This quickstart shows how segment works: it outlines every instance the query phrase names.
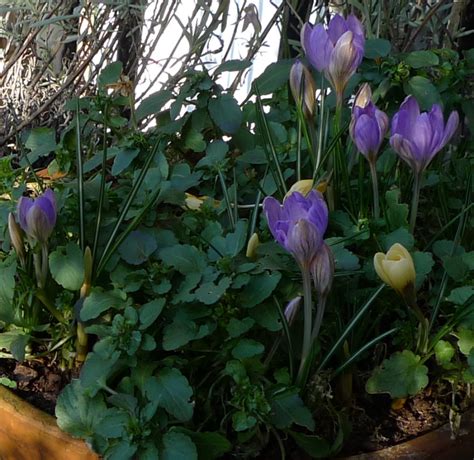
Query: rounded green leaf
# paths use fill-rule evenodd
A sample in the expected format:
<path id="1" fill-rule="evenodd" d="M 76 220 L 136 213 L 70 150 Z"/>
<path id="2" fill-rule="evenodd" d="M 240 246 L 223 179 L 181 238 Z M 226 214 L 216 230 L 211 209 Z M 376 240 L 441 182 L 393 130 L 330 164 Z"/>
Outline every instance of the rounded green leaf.
<path id="1" fill-rule="evenodd" d="M 59 247 L 49 255 L 49 261 L 50 271 L 52 276 L 56 282 L 66 289 L 71 290 L 79 290 L 84 282 L 84 260 L 82 251 L 77 244 L 71 242 L 67 246 Z"/>

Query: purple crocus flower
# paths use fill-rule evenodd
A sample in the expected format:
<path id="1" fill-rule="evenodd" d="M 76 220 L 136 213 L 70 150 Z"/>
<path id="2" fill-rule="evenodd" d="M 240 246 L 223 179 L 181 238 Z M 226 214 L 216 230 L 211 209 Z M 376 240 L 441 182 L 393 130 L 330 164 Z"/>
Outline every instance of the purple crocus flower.
<path id="1" fill-rule="evenodd" d="M 409 95 L 402 103 L 399 110 L 392 119 L 390 144 L 393 148 L 404 161 L 410 165 L 416 175 L 421 174 L 426 168 L 438 152 L 446 145 L 453 135 L 458 125 L 459 119 L 458 113 L 454 110 L 450 115 L 448 120 L 445 126 L 443 115 L 441 108 L 438 104 L 434 104 L 429 112 L 420 113 L 420 109 L 417 101 L 414 96 Z"/>
<path id="2" fill-rule="evenodd" d="M 55 196 L 53 190 L 47 189 L 44 193 L 35 199 L 25 197 L 21 197 L 18 205 L 17 214 L 20 226 L 30 238 L 43 244 L 47 241 L 53 230 L 57 216 Z"/>
<path id="3" fill-rule="evenodd" d="M 364 32 L 361 23 L 354 15 L 350 15 L 345 19 L 337 13 L 330 21 L 327 30 L 322 24 L 318 24 L 314 27 L 308 23 L 304 24 L 301 34 L 302 46 L 309 61 L 318 71 L 323 72 L 337 93 L 338 101 L 342 102 L 343 93 L 351 76 L 355 73 L 363 58 L 365 42 Z"/>
<path id="4" fill-rule="evenodd" d="M 295 257 L 302 269 L 308 270 L 313 259 L 321 247 L 328 222 L 328 208 L 321 193 L 313 189 L 306 197 L 298 192 L 293 193 L 285 199 L 283 205 L 273 197 L 268 197 L 264 200 L 263 207 L 270 230 L 276 241 Z"/>
<path id="5" fill-rule="evenodd" d="M 389 121 L 387 115 L 376 107 L 371 100 L 371 92 L 368 84 L 364 84 L 356 97 L 352 112 L 352 117 L 350 127 L 350 134 L 359 152 L 365 156 L 369 162 L 375 162 L 379 150 L 387 130 Z"/>

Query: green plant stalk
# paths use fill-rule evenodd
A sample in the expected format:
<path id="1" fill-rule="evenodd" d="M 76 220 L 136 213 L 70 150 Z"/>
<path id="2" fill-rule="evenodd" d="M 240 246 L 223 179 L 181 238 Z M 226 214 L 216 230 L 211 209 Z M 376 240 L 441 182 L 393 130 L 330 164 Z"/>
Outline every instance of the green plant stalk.
<path id="1" fill-rule="evenodd" d="M 319 117 L 320 121 L 319 125 L 318 148 L 316 156 L 316 163 L 313 175 L 315 177 L 319 168 L 321 164 L 321 160 L 323 144 L 323 135 L 325 116 L 324 118 L 325 110 L 326 89 L 322 89 L 321 92 L 320 116 Z M 323 86 L 323 76 L 321 76 L 321 89 Z"/>
<path id="2" fill-rule="evenodd" d="M 139 223 L 142 219 L 146 213 L 159 197 L 162 190 L 161 189 L 157 189 L 147 203 L 142 209 L 127 226 L 123 232 L 121 233 L 119 237 L 115 238 L 118 232 L 119 226 L 123 219 L 118 223 L 114 229 L 113 234 L 113 240 L 111 236 L 102 256 L 97 268 L 96 275 L 97 277 L 106 265 L 110 258 L 127 236 Z"/>
<path id="3" fill-rule="evenodd" d="M 67 323 L 66 322 L 64 317 L 60 311 L 51 303 L 49 299 L 45 293 L 43 289 L 38 289 L 36 293 L 36 296 L 46 308 L 53 317 L 59 322 L 63 324 Z"/>
<path id="4" fill-rule="evenodd" d="M 369 299 L 361 308 L 346 327 L 343 332 L 318 366 L 317 373 L 322 369 L 344 341 L 351 331 L 364 315 L 370 306 L 386 285 L 382 284 L 377 289 L 372 295 Z"/>
<path id="5" fill-rule="evenodd" d="M 132 203 L 138 191 L 142 184 L 146 174 L 158 149 L 160 138 L 158 138 L 153 147 L 133 187 L 118 218 L 114 228 L 110 236 L 97 266 L 96 277 L 101 272 L 111 255 L 109 252 L 112 248 L 116 248 L 117 246 L 114 241 L 118 233 L 120 226 L 125 218 Z"/>
<path id="6" fill-rule="evenodd" d="M 416 225 L 417 213 L 418 209 L 419 199 L 421 184 L 421 177 L 422 173 L 416 173 L 415 171 L 414 178 L 413 191 L 411 211 L 410 218 L 410 232 L 413 234 Z"/>
<path id="7" fill-rule="evenodd" d="M 320 295 L 318 299 L 317 306 L 316 316 L 311 336 L 311 342 L 314 342 L 318 336 L 322 323 L 324 315 L 326 305 L 327 301 L 327 296 L 323 295 Z"/>
<path id="8" fill-rule="evenodd" d="M 260 93 L 256 84 L 255 88 L 258 112 L 261 123 L 263 126 L 263 130 L 265 134 L 266 139 L 270 147 L 271 159 L 275 167 L 276 173 L 276 182 L 281 188 L 280 192 L 283 196 L 288 192 L 286 185 L 283 174 L 281 169 L 276 151 L 272 139 L 269 127 L 264 112 L 260 94 Z M 265 149 L 267 152 L 267 143 L 265 143 Z"/>
<path id="9" fill-rule="evenodd" d="M 297 181 L 301 181 L 301 164 L 302 134 L 302 120 L 300 114 L 300 108 L 298 111 L 297 139 L 297 147 L 296 168 L 296 177 Z"/>
<path id="10" fill-rule="evenodd" d="M 370 169 L 372 182 L 373 198 L 374 214 L 374 218 L 377 219 L 380 217 L 379 198 L 378 182 L 376 168 L 375 160 L 371 162 L 369 159 L 369 163 Z"/>
<path id="11" fill-rule="evenodd" d="M 218 167 L 217 172 L 221 186 L 224 197 L 224 200 L 226 204 L 226 207 L 229 220 L 232 230 L 235 230 L 235 227 L 236 223 L 234 219 L 233 209 L 232 208 L 228 192 L 223 174 L 220 168 L 219 169 Z"/>
<path id="12" fill-rule="evenodd" d="M 77 363 L 83 363 L 87 357 L 88 351 L 88 334 L 86 333 L 85 328 L 82 322 L 78 321 L 76 329 L 76 359 L 75 359 Z"/>
<path id="13" fill-rule="evenodd" d="M 107 105 L 105 105 L 104 112 L 104 118 L 103 141 L 103 152 L 101 174 L 101 181 L 100 186 L 98 207 L 96 217 L 96 226 L 94 236 L 92 254 L 94 262 L 97 258 L 97 254 L 98 242 L 100 233 L 100 229 L 102 221 L 103 208 L 103 204 L 105 197 L 106 175 L 107 151 L 107 125 L 106 121 L 107 117 Z"/>
<path id="14" fill-rule="evenodd" d="M 76 155 L 77 165 L 78 187 L 79 214 L 80 224 L 80 248 L 84 251 L 85 239 L 85 227 L 84 204 L 84 184 L 81 141 L 80 122 L 79 116 L 80 112 L 79 107 L 79 100 L 77 97 L 76 102 Z"/>
<path id="15" fill-rule="evenodd" d="M 341 365 L 333 372 L 332 376 L 335 377 L 347 367 L 358 359 L 364 352 L 384 338 L 396 332 L 399 328 L 394 328 L 381 334 L 368 342 L 359 349 L 354 353 Z"/>
<path id="16" fill-rule="evenodd" d="M 311 349 L 312 319 L 312 288 L 310 272 L 307 268 L 301 267 L 303 283 L 304 307 L 304 324 L 303 341 L 300 365 L 297 378 L 297 385 L 301 384 L 305 369 L 307 359 Z"/>

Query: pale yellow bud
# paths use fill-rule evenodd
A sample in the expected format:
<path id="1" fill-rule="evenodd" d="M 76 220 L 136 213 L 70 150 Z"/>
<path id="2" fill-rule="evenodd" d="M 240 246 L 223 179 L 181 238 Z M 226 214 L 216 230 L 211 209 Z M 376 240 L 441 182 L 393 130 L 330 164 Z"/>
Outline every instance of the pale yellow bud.
<path id="1" fill-rule="evenodd" d="M 294 192 L 298 192 L 305 196 L 314 188 L 323 194 L 325 192 L 327 187 L 327 182 L 323 181 L 317 184 L 315 188 L 313 185 L 314 183 L 312 179 L 305 179 L 298 181 L 293 185 L 288 191 L 284 198 L 284 200 Z"/>
<path id="2" fill-rule="evenodd" d="M 185 204 L 188 209 L 195 210 L 199 210 L 202 205 L 207 197 L 203 196 L 202 197 L 198 197 L 189 193 L 185 193 Z"/>
<path id="3" fill-rule="evenodd" d="M 372 92 L 369 84 L 368 83 L 364 83 L 360 88 L 355 97 L 354 103 L 353 107 L 359 107 L 364 108 L 371 102 L 372 96 Z"/>
<path id="4" fill-rule="evenodd" d="M 252 259 L 256 257 L 256 251 L 259 245 L 260 245 L 260 241 L 257 233 L 253 233 L 248 242 L 246 251 L 246 255 L 247 257 Z"/>
<path id="5" fill-rule="evenodd" d="M 374 268 L 378 275 L 383 281 L 394 289 L 405 298 L 410 297 L 414 294 L 414 290 L 416 273 L 412 257 L 405 247 L 398 243 L 395 243 L 386 254 L 382 253 L 375 254 L 374 259 Z"/>

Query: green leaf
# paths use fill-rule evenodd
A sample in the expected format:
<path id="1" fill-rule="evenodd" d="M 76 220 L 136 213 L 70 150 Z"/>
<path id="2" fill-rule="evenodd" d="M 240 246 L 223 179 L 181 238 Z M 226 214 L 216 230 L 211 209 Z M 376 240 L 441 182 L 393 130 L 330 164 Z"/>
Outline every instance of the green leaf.
<path id="1" fill-rule="evenodd" d="M 235 338 L 245 333 L 252 328 L 255 322 L 252 318 L 247 317 L 241 320 L 235 318 L 231 318 L 226 328 L 227 332 L 229 333 L 230 337 Z"/>
<path id="2" fill-rule="evenodd" d="M 433 253 L 438 257 L 443 260 L 447 257 L 462 255 L 466 252 L 463 247 L 458 245 L 455 246 L 454 242 L 450 240 L 437 240 L 433 245 Z"/>
<path id="3" fill-rule="evenodd" d="M 138 448 L 134 445 L 130 444 L 131 440 L 123 440 L 115 444 L 111 447 L 106 450 L 106 456 L 107 460 L 129 460 L 133 458 Z"/>
<path id="4" fill-rule="evenodd" d="M 401 227 L 387 235 L 382 236 L 382 245 L 385 251 L 388 251 L 393 244 L 399 243 L 405 247 L 408 251 L 413 248 L 414 242 L 414 238 L 412 234 L 405 228 Z"/>
<path id="5" fill-rule="evenodd" d="M 239 298 L 240 305 L 244 308 L 251 308 L 259 304 L 260 304 L 272 294 L 281 278 L 281 273 L 278 272 L 274 272 L 270 274 L 265 273 L 265 274 L 253 276 L 250 281 L 241 292 Z"/>
<path id="6" fill-rule="evenodd" d="M 201 284 L 199 288 L 195 291 L 196 299 L 204 304 L 209 305 L 216 303 L 224 294 L 231 284 L 231 279 L 227 277 L 224 277 L 219 280 L 218 285 L 211 281 L 206 283 Z"/>
<path id="7" fill-rule="evenodd" d="M 75 291 L 80 289 L 84 281 L 84 260 L 82 251 L 77 244 L 71 242 L 64 246 L 57 247 L 49 256 L 49 265 L 51 274 L 56 282 L 66 289 Z"/>
<path id="8" fill-rule="evenodd" d="M 219 97 L 210 99 L 208 105 L 209 112 L 211 117 L 218 127 L 225 133 L 232 134 L 239 130 L 243 117 L 242 112 L 237 102 L 233 97 L 232 94 L 224 94 Z"/>
<path id="9" fill-rule="evenodd" d="M 15 260 L 7 260 L 0 263 L 0 321 L 10 324 L 14 322 L 15 314 L 14 306 L 13 302 L 15 286 L 16 285 L 15 278 L 17 265 Z"/>
<path id="10" fill-rule="evenodd" d="M 195 152 L 203 152 L 206 148 L 206 143 L 203 134 L 199 132 L 192 127 L 189 131 L 187 131 L 184 137 L 184 147 Z"/>
<path id="11" fill-rule="evenodd" d="M 190 400 L 193 394 L 192 390 L 187 379 L 183 376 L 179 370 L 172 368 L 164 368 L 158 372 L 157 376 L 150 377 L 145 384 L 145 393 L 149 400 L 155 402 L 160 407 L 164 408 L 167 412 L 178 420 L 182 422 L 190 420 L 193 414 L 193 405 Z"/>
<path id="12" fill-rule="evenodd" d="M 288 432 L 295 441 L 300 448 L 301 448 L 309 455 L 313 458 L 326 458 L 330 456 L 331 451 L 331 447 L 329 443 L 324 439 L 318 436 L 313 436 L 289 430 Z"/>
<path id="13" fill-rule="evenodd" d="M 84 390 L 78 380 L 73 380 L 62 392 L 57 401 L 55 412 L 58 426 L 64 431 L 76 437 L 80 437 L 89 440 L 93 439 L 107 411 L 106 405 L 101 394 L 91 397 L 85 394 Z"/>
<path id="14" fill-rule="evenodd" d="M 264 345 L 254 340 L 250 339 L 240 339 L 232 351 L 232 355 L 234 358 L 241 359 L 250 358 L 258 355 L 264 353 Z"/>
<path id="15" fill-rule="evenodd" d="M 155 252 L 158 247 L 156 240 L 151 234 L 139 230 L 131 231 L 119 248 L 119 253 L 123 260 L 132 265 L 139 265 L 145 262 Z"/>
<path id="16" fill-rule="evenodd" d="M 270 421 L 279 429 L 289 428 L 294 424 L 306 427 L 309 431 L 314 431 L 315 427 L 315 423 L 311 414 L 310 410 L 306 407 L 296 391 L 292 390 L 280 393 L 272 397 L 271 404 Z"/>
<path id="17" fill-rule="evenodd" d="M 448 342 L 443 340 L 439 340 L 436 344 L 434 348 L 436 360 L 440 365 L 444 365 L 449 363 L 455 354 L 455 350 L 453 346 Z"/>
<path id="18" fill-rule="evenodd" d="M 465 356 L 469 356 L 470 352 L 474 347 L 474 331 L 470 329 L 461 328 L 457 333 L 458 339 L 458 345 L 459 349 Z"/>
<path id="19" fill-rule="evenodd" d="M 468 300 L 473 299 L 474 293 L 474 286 L 462 286 L 464 287 L 459 287 L 452 290 L 450 294 L 446 300 L 453 303 L 457 305 L 464 305 Z"/>
<path id="20" fill-rule="evenodd" d="M 51 128 L 42 127 L 38 128 L 35 128 L 31 130 L 25 144 L 26 148 L 30 149 L 31 153 L 28 157 L 31 163 L 35 162 L 39 157 L 44 156 L 54 151 L 57 147 L 56 140 L 56 136 L 55 131 Z"/>
<path id="21" fill-rule="evenodd" d="M 179 348 L 185 345 L 196 337 L 198 330 L 196 323 L 188 319 L 176 318 L 172 323 L 164 327 L 162 345 L 164 350 L 169 351 Z"/>
<path id="22" fill-rule="evenodd" d="M 401 204 L 399 203 L 400 199 L 400 190 L 396 189 L 394 190 L 390 190 L 386 192 L 385 196 L 387 207 L 386 215 L 388 220 L 390 224 L 390 229 L 395 229 L 407 226 L 407 220 L 409 211 L 408 209 L 408 205 L 403 203 Z"/>
<path id="23" fill-rule="evenodd" d="M 415 251 L 412 255 L 415 267 L 416 275 L 416 287 L 419 288 L 426 278 L 426 277 L 431 271 L 434 264 L 434 261 L 431 253 L 427 252 L 423 252 Z"/>
<path id="24" fill-rule="evenodd" d="M 294 62 L 292 59 L 283 59 L 269 65 L 259 77 L 254 81 L 254 85 L 256 85 L 261 95 L 264 95 L 272 93 L 288 82 L 290 70 Z"/>
<path id="25" fill-rule="evenodd" d="M 131 422 L 129 415 L 125 412 L 117 408 L 109 408 L 102 420 L 102 422 L 97 429 L 97 434 L 106 438 L 117 438 L 123 436 L 125 433 L 127 425 Z"/>
<path id="26" fill-rule="evenodd" d="M 232 423 L 233 429 L 237 432 L 245 431 L 255 426 L 257 421 L 255 417 L 246 413 L 242 411 L 236 411 L 232 416 Z"/>
<path id="27" fill-rule="evenodd" d="M 468 266 L 464 262 L 462 256 L 459 255 L 450 257 L 448 256 L 443 258 L 443 265 L 446 271 L 450 277 L 454 280 L 458 281 L 463 280 L 466 276 L 469 270 Z"/>
<path id="28" fill-rule="evenodd" d="M 469 269 L 470 270 L 474 270 L 474 251 L 472 251 L 462 254 L 462 259 L 463 261 Z"/>
<path id="29" fill-rule="evenodd" d="M 122 67 L 123 69 L 122 63 L 117 61 L 109 64 L 100 72 L 98 79 L 98 86 L 100 90 L 105 90 L 107 85 L 109 85 L 118 82 L 122 73 Z"/>
<path id="30" fill-rule="evenodd" d="M 427 386 L 428 382 L 428 368 L 421 363 L 421 357 L 408 350 L 394 353 L 390 358 L 384 360 L 381 366 L 377 368 L 367 382 L 366 389 L 369 394 L 387 393 L 393 398 L 406 398 L 408 395 L 413 396 Z"/>
<path id="31" fill-rule="evenodd" d="M 165 299 L 155 299 L 141 306 L 139 310 L 140 325 L 139 329 L 144 330 L 150 326 L 151 326 L 161 313 L 165 304 Z"/>
<path id="32" fill-rule="evenodd" d="M 179 432 L 168 432 L 162 437 L 163 446 L 163 450 L 160 457 L 160 460 L 198 460 L 197 448 L 189 437 Z"/>
<path id="33" fill-rule="evenodd" d="M 335 261 L 335 266 L 337 270 L 351 271 L 356 270 L 360 268 L 359 260 L 357 256 L 347 249 L 341 245 L 337 245 L 330 248 L 332 249 Z"/>
<path id="34" fill-rule="evenodd" d="M 234 72 L 244 70 L 252 65 L 252 61 L 248 60 L 242 60 L 234 59 L 236 60 L 231 60 L 224 62 L 217 67 L 214 72 L 214 75 L 217 75 L 223 72 Z"/>
<path id="35" fill-rule="evenodd" d="M 215 140 L 208 144 L 206 151 L 206 155 L 197 163 L 196 168 L 200 168 L 206 166 L 212 168 L 219 168 L 225 161 L 226 156 L 229 149 L 228 144 L 220 140 Z"/>
<path id="36" fill-rule="evenodd" d="M 407 95 L 413 95 L 417 100 L 420 106 L 421 110 L 430 110 L 433 104 L 440 103 L 440 96 L 436 88 L 428 78 L 421 76 L 414 76 L 404 84 L 404 90 Z"/>
<path id="37" fill-rule="evenodd" d="M 138 122 L 149 116 L 157 114 L 167 102 L 171 99 L 173 95 L 171 91 L 167 90 L 162 90 L 151 94 L 145 98 L 136 110 L 135 115 Z"/>
<path id="38" fill-rule="evenodd" d="M 367 39 L 365 43 L 365 57 L 369 59 L 374 59 L 388 56 L 390 52 L 391 48 L 391 42 L 385 39 L 375 38 L 371 39 Z"/>
<path id="39" fill-rule="evenodd" d="M 111 172 L 113 176 L 117 176 L 131 164 L 133 160 L 137 157 L 139 153 L 139 149 L 134 148 L 124 147 L 125 148 L 120 148 L 117 154 L 114 159 Z"/>
<path id="40" fill-rule="evenodd" d="M 232 445 L 224 436 L 216 432 L 194 432 L 188 429 L 180 428 L 179 431 L 189 436 L 196 446 L 199 460 L 212 460 L 220 458 L 226 453 L 232 450 Z"/>
<path id="41" fill-rule="evenodd" d="M 431 51 L 422 50 L 420 51 L 413 51 L 405 58 L 405 62 L 413 68 L 416 69 L 420 68 L 427 67 L 435 66 L 439 64 L 439 59 L 437 55 Z"/>
<path id="42" fill-rule="evenodd" d="M 125 293 L 119 290 L 109 291 L 104 291 L 100 288 L 92 288 L 90 295 L 84 300 L 84 303 L 80 313 L 81 320 L 85 322 L 96 318 L 101 314 L 111 308 L 118 309 L 126 305 L 126 297 Z"/>
<path id="43" fill-rule="evenodd" d="M 164 263 L 174 268 L 184 275 L 192 273 L 202 273 L 207 265 L 205 255 L 194 246 L 188 245 L 179 245 L 179 244 L 160 250 L 160 256 Z"/>
<path id="44" fill-rule="evenodd" d="M 10 350 L 12 354 L 14 359 L 20 362 L 23 362 L 25 358 L 25 349 L 29 342 L 31 338 L 31 336 L 27 334 L 18 334 L 10 344 Z"/>

